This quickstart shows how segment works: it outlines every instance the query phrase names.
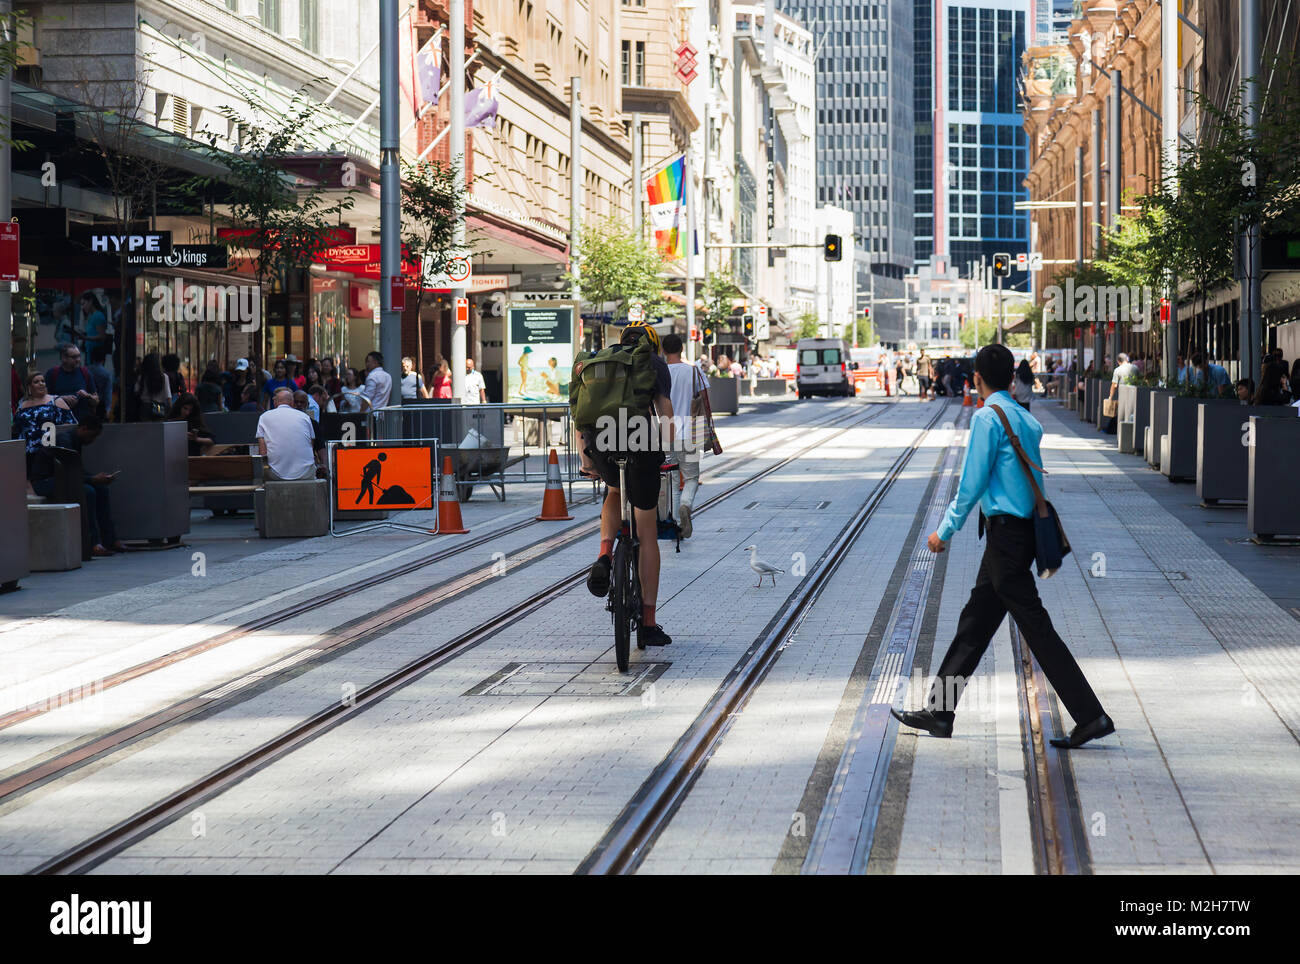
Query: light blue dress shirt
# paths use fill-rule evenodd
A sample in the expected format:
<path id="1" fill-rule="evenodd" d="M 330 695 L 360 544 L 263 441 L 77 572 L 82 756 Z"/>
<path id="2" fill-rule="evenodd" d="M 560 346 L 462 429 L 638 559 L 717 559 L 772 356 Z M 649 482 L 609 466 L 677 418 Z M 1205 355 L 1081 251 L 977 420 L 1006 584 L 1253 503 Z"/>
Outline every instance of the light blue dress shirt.
<path id="1" fill-rule="evenodd" d="M 1029 459 L 1041 466 L 1040 444 L 1043 432 L 1041 424 L 1016 402 L 1007 391 L 999 391 L 988 397 L 983 406 L 974 413 L 957 493 L 947 509 L 938 530 L 939 538 L 946 542 L 962 527 L 970 513 L 978 503 L 987 518 L 1001 513 L 1028 519 L 1032 516 L 1035 504 L 1032 488 L 999 418 L 990 406 L 998 405 L 1004 413 Z M 1043 484 L 1042 475 L 1036 470 L 1032 470 L 1040 489 Z"/>

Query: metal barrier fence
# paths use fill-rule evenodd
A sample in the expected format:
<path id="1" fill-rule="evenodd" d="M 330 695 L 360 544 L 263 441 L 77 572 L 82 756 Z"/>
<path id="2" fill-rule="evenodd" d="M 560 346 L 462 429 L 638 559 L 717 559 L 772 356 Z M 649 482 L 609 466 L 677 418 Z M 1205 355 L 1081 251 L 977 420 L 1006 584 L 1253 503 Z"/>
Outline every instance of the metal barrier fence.
<path id="1" fill-rule="evenodd" d="M 581 461 L 576 447 L 577 439 L 567 402 L 561 403 L 528 403 L 448 404 L 410 404 L 384 407 L 373 413 L 375 439 L 438 438 L 440 455 L 451 456 L 460 500 L 468 500 L 475 485 L 488 485 L 502 502 L 506 483 L 545 482 L 549 450 L 556 449 L 562 481 L 568 485 L 571 497 L 573 483 L 590 481 L 579 475 Z"/>

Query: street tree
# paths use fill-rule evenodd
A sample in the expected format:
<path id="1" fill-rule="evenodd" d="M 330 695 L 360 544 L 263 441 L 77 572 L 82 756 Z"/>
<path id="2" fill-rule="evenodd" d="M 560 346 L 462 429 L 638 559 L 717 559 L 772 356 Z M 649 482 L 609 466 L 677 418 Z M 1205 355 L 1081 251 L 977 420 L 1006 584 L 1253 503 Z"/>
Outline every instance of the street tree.
<path id="1" fill-rule="evenodd" d="M 79 116 L 86 132 L 83 151 L 91 156 L 113 205 L 111 223 L 118 234 L 130 234 L 134 226 L 143 228 L 146 218 L 157 219 L 160 186 L 165 196 L 179 184 L 154 137 L 152 125 L 146 119 L 145 100 L 148 89 L 148 70 L 126 79 L 113 76 L 106 66 L 100 65 L 82 71 L 72 83 L 75 97 L 91 107 Z M 116 257 L 123 325 L 131 313 L 139 314 L 128 270 L 128 249 L 121 245 Z M 117 330 L 113 354 L 117 372 L 114 380 L 119 387 L 117 420 L 126 421 L 129 392 L 126 353 L 120 343 L 122 332 Z M 103 400 L 106 410 L 111 410 L 111 400 Z"/>
<path id="2" fill-rule="evenodd" d="M 637 301 L 644 306 L 648 317 L 663 315 L 667 310 L 667 303 L 663 296 L 664 281 L 661 275 L 665 265 L 663 256 L 652 244 L 636 236 L 628 225 L 617 218 L 608 218 L 598 225 L 584 229 L 580 258 L 580 288 L 584 302 L 595 312 L 611 311 L 614 319 L 625 317 L 629 305 Z"/>
<path id="3" fill-rule="evenodd" d="M 301 184 L 286 168 L 291 158 L 314 149 L 307 134 L 320 126 L 323 107 L 302 89 L 295 92 L 286 108 L 277 109 L 263 102 L 253 90 L 241 90 L 247 107 L 224 106 L 219 110 L 239 136 L 232 152 L 215 132 L 206 133 L 209 154 L 226 172 L 218 178 L 199 178 L 195 183 L 201 190 L 215 190 L 219 180 L 227 201 L 226 218 L 235 233 L 228 246 L 248 250 L 263 300 L 270 280 L 285 284 L 289 270 L 309 267 L 332 244 L 330 230 L 355 203 L 350 192 L 337 196 L 323 178 Z"/>

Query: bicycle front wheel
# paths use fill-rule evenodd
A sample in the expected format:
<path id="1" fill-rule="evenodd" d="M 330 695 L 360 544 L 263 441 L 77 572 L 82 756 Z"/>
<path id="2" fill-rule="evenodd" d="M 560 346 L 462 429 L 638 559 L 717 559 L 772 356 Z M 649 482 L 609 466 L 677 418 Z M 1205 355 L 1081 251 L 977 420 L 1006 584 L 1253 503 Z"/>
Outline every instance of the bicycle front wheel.
<path id="1" fill-rule="evenodd" d="M 629 668 L 631 635 L 635 616 L 633 606 L 634 600 L 632 555 L 627 541 L 621 538 L 616 543 L 612 565 L 611 609 L 613 613 L 616 661 L 619 672 L 626 672 Z"/>

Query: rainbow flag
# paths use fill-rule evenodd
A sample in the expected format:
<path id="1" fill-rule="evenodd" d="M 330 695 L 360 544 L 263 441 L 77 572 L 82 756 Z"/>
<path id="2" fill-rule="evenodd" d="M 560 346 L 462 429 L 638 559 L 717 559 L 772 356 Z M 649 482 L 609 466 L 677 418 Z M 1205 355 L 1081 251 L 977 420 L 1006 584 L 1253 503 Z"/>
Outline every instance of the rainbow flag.
<path id="1" fill-rule="evenodd" d="M 684 239 L 684 196 L 683 192 L 684 158 L 678 158 L 661 169 L 645 182 L 645 186 L 651 224 L 654 231 L 656 246 L 665 257 L 678 258 L 685 256 Z"/>

